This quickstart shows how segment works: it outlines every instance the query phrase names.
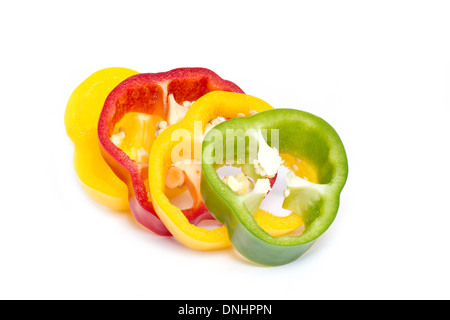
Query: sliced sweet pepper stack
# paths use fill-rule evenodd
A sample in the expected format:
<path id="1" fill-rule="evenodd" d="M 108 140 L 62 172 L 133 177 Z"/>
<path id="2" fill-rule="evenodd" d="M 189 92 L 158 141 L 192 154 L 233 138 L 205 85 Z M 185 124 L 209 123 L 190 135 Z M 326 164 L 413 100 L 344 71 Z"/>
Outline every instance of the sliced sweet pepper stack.
<path id="1" fill-rule="evenodd" d="M 183 118 L 192 103 L 209 92 L 219 90 L 243 93 L 241 89 L 233 83 L 223 79 L 210 70 L 202 68 L 179 68 L 167 72 L 140 74 L 128 78 L 112 90 L 106 100 L 99 118 L 98 129 L 98 139 L 100 143 L 100 150 L 106 162 L 120 179 L 125 182 L 128 188 L 129 205 L 134 216 L 138 222 L 147 228 L 160 235 L 171 235 L 166 227 L 157 216 L 150 199 L 151 178 L 155 174 L 152 168 L 149 176 L 148 158 L 154 143 L 154 137 L 169 129 Z M 183 211 L 185 217 L 193 224 L 210 215 L 201 201 L 196 201 L 192 207 Z M 143 129 L 130 135 L 121 124 L 131 113 L 133 118 L 138 120 L 138 126 Z M 179 188 L 175 186 L 166 192 L 176 194 L 188 186 L 184 185 Z M 157 152 L 161 153 L 165 150 L 158 148 Z M 200 172 L 200 166 L 196 169 Z"/>
<path id="2" fill-rule="evenodd" d="M 105 68 L 94 73 L 81 83 L 72 93 L 67 104 L 64 121 L 67 134 L 74 143 L 74 167 L 77 175 L 83 188 L 89 196 L 97 202 L 114 210 L 125 211 L 129 209 L 128 202 L 128 194 L 126 186 L 114 173 L 104 160 L 101 154 L 98 143 L 97 130 L 98 120 L 106 98 L 111 91 L 121 82 L 127 78 L 139 72 L 125 68 Z"/>
<path id="3" fill-rule="evenodd" d="M 150 154 L 149 167 L 149 182 L 152 202 L 158 215 L 170 231 L 180 242 L 189 247 L 200 250 L 215 250 L 230 246 L 227 228 L 223 226 L 213 229 L 202 228 L 194 225 L 189 221 L 179 208 L 173 205 L 167 195 L 168 177 L 175 174 L 173 167 L 181 163 L 190 164 L 194 167 L 200 168 L 201 146 L 205 132 L 213 132 L 213 125 L 219 122 L 226 123 L 230 120 L 224 122 L 216 119 L 228 119 L 247 116 L 273 108 L 270 105 L 260 99 L 244 94 L 216 91 L 205 95 L 195 102 L 185 116 L 183 120 L 169 127 L 155 141 Z M 281 227 L 271 222 L 269 215 L 260 213 L 260 222 L 276 232 L 286 233 L 299 227 L 303 223 L 298 219 L 291 219 Z M 235 179 L 236 191 L 244 193 L 251 200 L 250 193 L 244 191 L 239 184 L 250 185 L 242 176 L 233 176 L 233 178 L 227 177 L 228 181 Z M 255 195 L 254 191 L 272 186 L 276 177 L 274 173 L 272 177 L 268 177 L 266 183 L 255 185 L 251 194 Z M 246 175 L 252 177 L 258 177 L 247 167 Z M 199 175 L 195 189 L 199 193 Z M 265 194 L 259 191 L 258 196 L 262 198 Z M 200 173 L 202 171 L 198 169 L 193 171 Z M 237 154 L 232 150 L 233 155 Z M 185 147 L 180 149 L 180 145 Z"/>
<path id="4" fill-rule="evenodd" d="M 223 153 L 222 157 L 217 157 L 217 153 L 208 152 L 213 143 L 211 132 L 206 135 L 202 147 L 202 167 L 201 190 L 204 203 L 216 219 L 226 225 L 231 243 L 240 253 L 251 261 L 264 265 L 281 265 L 293 261 L 303 254 L 320 235 L 324 233 L 333 221 L 338 210 L 340 194 L 346 182 L 348 170 L 345 149 L 336 131 L 325 121 L 311 114 L 293 109 L 273 109 L 245 118 L 236 118 L 215 126 L 215 136 L 222 136 L 223 143 L 218 147 L 225 149 L 227 144 L 232 144 L 236 137 L 226 133 L 230 130 L 242 130 L 249 133 L 249 142 L 251 137 L 258 142 L 258 153 L 243 166 L 252 167 L 263 176 L 255 182 L 260 184 L 248 195 L 240 195 L 236 193 L 221 180 L 216 171 L 221 162 L 228 161 L 227 154 Z M 284 193 L 285 198 L 283 208 L 290 210 L 304 221 L 304 231 L 299 235 L 288 235 L 274 236 L 265 231 L 256 219 L 257 209 L 263 197 L 269 190 L 266 176 L 276 170 L 275 163 L 279 163 L 279 157 L 274 150 L 270 151 L 267 146 L 275 143 L 270 134 L 261 141 L 260 134 L 263 129 L 278 133 L 277 149 L 280 153 L 289 155 L 291 170 L 287 177 L 287 187 Z M 292 158 L 298 158 L 306 161 L 316 174 L 315 178 L 306 180 L 303 172 L 299 171 L 298 165 L 303 162 L 292 163 Z M 267 155 L 261 158 L 259 153 Z"/>

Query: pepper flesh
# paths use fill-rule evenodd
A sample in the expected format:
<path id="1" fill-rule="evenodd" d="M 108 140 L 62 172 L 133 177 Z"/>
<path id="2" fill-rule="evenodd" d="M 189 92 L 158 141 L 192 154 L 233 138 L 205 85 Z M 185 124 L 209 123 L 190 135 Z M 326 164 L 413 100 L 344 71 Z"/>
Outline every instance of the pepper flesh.
<path id="1" fill-rule="evenodd" d="M 300 208 L 297 213 L 305 223 L 304 232 L 296 236 L 283 235 L 278 237 L 273 236 L 264 231 L 246 205 L 242 196 L 236 194 L 224 184 L 216 172 L 217 163 L 211 155 L 204 151 L 211 143 L 207 134 L 202 145 L 202 170 L 201 191 L 204 203 L 215 218 L 226 225 L 233 245 L 240 253 L 251 261 L 263 265 L 281 265 L 294 261 L 304 253 L 320 235 L 324 233 L 334 220 L 339 206 L 339 199 L 340 193 L 345 184 L 348 171 L 347 159 L 344 147 L 337 133 L 330 125 L 320 118 L 308 113 L 293 109 L 274 109 L 257 114 L 251 117 L 231 119 L 214 127 L 223 134 L 225 144 L 227 129 L 235 128 L 259 130 L 263 129 L 270 130 L 277 129 L 279 134 L 279 149 L 280 153 L 307 160 L 315 169 L 319 184 L 310 183 L 306 184 L 309 189 L 301 190 L 301 184 L 297 183 L 299 187 L 298 192 L 290 201 L 286 198 L 284 207 L 289 209 Z"/>
<path id="2" fill-rule="evenodd" d="M 157 216 L 149 197 L 149 190 L 147 184 L 151 185 L 150 179 L 148 162 L 139 162 L 134 160 L 111 140 L 117 124 L 127 113 L 134 112 L 155 116 L 167 121 L 169 110 L 168 100 L 173 97 L 179 103 L 186 101 L 194 101 L 209 92 L 217 90 L 243 92 L 238 86 L 231 82 L 223 79 L 210 70 L 202 68 L 180 68 L 166 72 L 141 74 L 128 78 L 117 86 L 107 97 L 99 119 L 98 130 L 98 138 L 100 142 L 100 149 L 104 159 L 119 178 L 126 183 L 128 190 L 129 205 L 134 216 L 139 223 L 158 234 L 167 236 L 171 234 Z M 201 202 L 198 206 L 183 210 L 185 217 L 194 224 L 211 215 Z M 148 146 L 146 151 L 150 153 L 152 146 Z"/>
<path id="3" fill-rule="evenodd" d="M 105 68 L 94 73 L 85 80 L 74 90 L 69 99 L 65 112 L 65 127 L 68 135 L 74 144 L 74 165 L 75 171 L 85 192 L 95 201 L 114 210 L 121 211 L 129 210 L 127 191 L 126 185 L 118 178 L 104 160 L 100 152 L 98 142 L 97 131 L 98 119 L 104 103 L 107 96 L 115 86 L 127 78 L 139 72 L 125 68 Z"/>
<path id="4" fill-rule="evenodd" d="M 177 207 L 171 204 L 166 194 L 166 174 L 174 162 L 172 155 L 173 150 L 179 143 L 179 139 L 173 139 L 176 133 L 182 131 L 187 139 L 187 143 L 193 151 L 187 156 L 189 160 L 193 159 L 199 161 L 201 145 L 205 130 L 213 119 L 220 117 L 228 119 L 236 117 L 240 114 L 245 115 L 272 109 L 270 105 L 259 99 L 245 94 L 215 91 L 207 94 L 195 102 L 187 113 L 183 120 L 166 129 L 156 140 L 150 154 L 149 167 L 149 182 L 152 202 L 158 215 L 176 239 L 190 248 L 201 250 L 216 250 L 230 246 L 227 228 L 223 226 L 210 230 L 192 225 Z M 282 220 L 288 223 L 274 224 L 268 215 L 261 212 L 259 216 L 263 224 L 270 229 L 282 234 L 299 227 L 300 219 Z M 269 182 L 272 186 L 275 177 Z"/>

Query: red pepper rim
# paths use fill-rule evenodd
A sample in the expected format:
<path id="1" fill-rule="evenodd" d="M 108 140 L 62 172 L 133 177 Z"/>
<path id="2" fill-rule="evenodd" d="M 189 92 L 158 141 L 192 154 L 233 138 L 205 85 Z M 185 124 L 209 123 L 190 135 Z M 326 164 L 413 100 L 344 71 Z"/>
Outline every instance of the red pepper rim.
<path id="1" fill-rule="evenodd" d="M 218 90 L 231 92 L 244 93 L 237 85 L 230 81 L 223 79 L 214 72 L 205 68 L 178 68 L 166 72 L 138 74 L 127 78 L 112 90 L 106 99 L 98 122 L 98 136 L 101 152 L 105 160 L 117 176 L 126 183 L 128 188 L 130 208 L 137 221 L 149 229 L 160 235 L 170 235 L 169 231 L 159 219 L 147 195 L 147 190 L 144 183 L 148 166 L 143 166 L 130 158 L 127 154 L 115 145 L 110 139 L 118 122 L 129 112 L 139 112 L 149 114 L 165 112 L 168 96 L 172 93 L 179 104 L 185 101 L 194 101 L 209 92 Z M 193 208 L 182 210 L 191 223 L 195 224 L 212 217 L 202 203 L 198 208 Z"/>

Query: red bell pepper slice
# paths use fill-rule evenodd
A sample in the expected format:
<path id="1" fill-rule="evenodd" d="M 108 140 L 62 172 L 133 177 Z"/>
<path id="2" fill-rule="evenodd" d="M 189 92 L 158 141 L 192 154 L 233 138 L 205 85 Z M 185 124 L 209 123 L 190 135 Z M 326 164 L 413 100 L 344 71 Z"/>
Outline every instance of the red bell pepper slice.
<path id="1" fill-rule="evenodd" d="M 179 68 L 167 72 L 139 74 L 129 77 L 118 85 L 107 97 L 99 119 L 98 128 L 98 136 L 102 155 L 107 163 L 118 177 L 125 182 L 128 188 L 130 208 L 136 220 L 145 227 L 160 235 L 171 235 L 156 213 L 148 197 L 148 191 L 144 183 L 148 178 L 148 163 L 134 161 L 110 140 L 116 125 L 127 113 L 134 112 L 158 115 L 167 120 L 168 98 L 171 93 L 177 102 L 194 101 L 209 92 L 218 90 L 231 92 L 244 93 L 237 85 L 220 77 L 212 71 L 204 68 Z M 205 219 L 212 218 L 202 202 L 197 206 L 182 211 L 192 224 L 196 224 Z"/>

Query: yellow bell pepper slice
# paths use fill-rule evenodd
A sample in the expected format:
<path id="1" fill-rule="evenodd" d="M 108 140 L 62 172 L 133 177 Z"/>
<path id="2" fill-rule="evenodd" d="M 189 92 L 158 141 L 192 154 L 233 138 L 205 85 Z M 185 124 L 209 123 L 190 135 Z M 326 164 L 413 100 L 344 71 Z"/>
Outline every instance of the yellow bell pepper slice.
<path id="1" fill-rule="evenodd" d="M 104 160 L 100 152 L 97 134 L 97 129 L 98 119 L 104 103 L 109 93 L 121 82 L 127 78 L 139 72 L 125 68 L 105 68 L 94 73 L 81 83 L 73 92 L 70 97 L 66 107 L 64 121 L 67 134 L 74 143 L 74 165 L 75 171 L 80 181 L 81 185 L 88 195 L 95 201 L 114 210 L 121 211 L 125 211 L 129 209 L 128 200 L 128 191 L 126 186 L 113 172 Z"/>

